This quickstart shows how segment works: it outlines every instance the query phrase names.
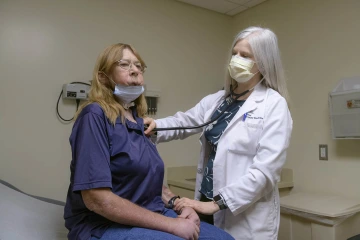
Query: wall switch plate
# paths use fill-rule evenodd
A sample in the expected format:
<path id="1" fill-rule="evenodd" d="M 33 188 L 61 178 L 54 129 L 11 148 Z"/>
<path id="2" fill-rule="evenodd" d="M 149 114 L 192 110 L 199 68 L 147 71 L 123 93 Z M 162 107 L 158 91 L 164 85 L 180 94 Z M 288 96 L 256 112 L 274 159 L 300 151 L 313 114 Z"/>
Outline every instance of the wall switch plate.
<path id="1" fill-rule="evenodd" d="M 326 144 L 319 144 L 319 160 L 328 160 L 328 145 Z"/>

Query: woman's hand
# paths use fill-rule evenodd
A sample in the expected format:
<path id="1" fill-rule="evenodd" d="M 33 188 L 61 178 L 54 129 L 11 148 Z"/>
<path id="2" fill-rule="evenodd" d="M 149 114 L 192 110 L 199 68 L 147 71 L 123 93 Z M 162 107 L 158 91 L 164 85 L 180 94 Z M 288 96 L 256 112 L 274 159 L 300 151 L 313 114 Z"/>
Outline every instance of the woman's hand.
<path id="1" fill-rule="evenodd" d="M 143 132 L 147 135 L 151 135 L 155 132 L 151 132 L 152 130 L 152 129 L 156 128 L 156 125 L 155 120 L 149 117 L 146 117 L 142 120 L 144 120 L 144 125 L 147 125 L 147 129 Z"/>
<path id="2" fill-rule="evenodd" d="M 187 198 L 180 198 L 175 201 L 175 205 L 174 210 L 176 211 L 180 211 L 185 207 L 189 207 L 193 208 L 196 212 L 207 215 L 211 215 L 215 213 L 220 210 L 219 206 L 214 202 L 202 202 L 195 200 L 194 200 Z"/>
<path id="3" fill-rule="evenodd" d="M 197 240 L 199 237 L 200 229 L 191 219 L 187 219 L 178 217 L 179 218 L 172 218 L 168 219 L 169 223 L 173 223 L 170 225 L 172 225 L 171 229 L 169 232 L 183 239 L 190 240 Z"/>
<path id="4" fill-rule="evenodd" d="M 195 223 L 199 228 L 200 226 L 200 221 L 199 217 L 193 208 L 188 207 L 184 207 L 182 210 L 180 215 L 177 216 L 180 218 L 182 218 L 189 219 Z"/>

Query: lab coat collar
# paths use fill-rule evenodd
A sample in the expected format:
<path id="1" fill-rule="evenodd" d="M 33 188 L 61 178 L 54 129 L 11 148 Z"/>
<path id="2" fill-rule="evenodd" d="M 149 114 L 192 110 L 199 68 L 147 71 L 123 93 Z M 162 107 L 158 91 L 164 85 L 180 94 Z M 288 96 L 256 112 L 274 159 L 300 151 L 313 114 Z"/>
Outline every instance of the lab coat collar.
<path id="1" fill-rule="evenodd" d="M 225 130 L 223 134 L 224 135 L 227 130 L 232 128 L 231 127 L 241 116 L 244 122 L 246 119 L 245 115 L 249 112 L 254 111 L 257 107 L 258 103 L 263 101 L 265 99 L 266 95 L 267 88 L 261 84 L 260 84 L 255 87 L 253 91 L 243 105 L 239 110 L 234 117 L 230 122 Z"/>
<path id="2" fill-rule="evenodd" d="M 267 89 L 264 85 L 260 84 L 258 84 L 250 95 L 246 100 L 244 104 L 240 109 L 238 112 L 238 113 L 234 118 L 241 116 L 250 111 L 253 111 L 255 108 L 256 110 L 256 104 L 259 102 L 263 101 L 266 95 L 266 91 Z"/>
<path id="3" fill-rule="evenodd" d="M 256 86 L 255 87 L 253 91 L 250 95 L 248 99 L 245 101 L 252 100 L 256 102 L 262 101 L 265 97 L 267 88 L 261 83 Z"/>
<path id="4" fill-rule="evenodd" d="M 252 110 L 257 106 L 255 105 L 253 105 L 257 102 L 261 102 L 265 97 L 267 88 L 263 85 L 262 84 L 258 84 L 245 102 L 243 106 L 241 107 L 239 112 L 237 113 L 242 112 L 242 114 L 243 114 Z M 205 113 L 205 121 L 209 121 L 211 116 L 215 110 L 225 98 L 226 97 L 222 97 L 217 99 L 215 104 Z M 245 113 L 244 111 L 245 109 Z"/>

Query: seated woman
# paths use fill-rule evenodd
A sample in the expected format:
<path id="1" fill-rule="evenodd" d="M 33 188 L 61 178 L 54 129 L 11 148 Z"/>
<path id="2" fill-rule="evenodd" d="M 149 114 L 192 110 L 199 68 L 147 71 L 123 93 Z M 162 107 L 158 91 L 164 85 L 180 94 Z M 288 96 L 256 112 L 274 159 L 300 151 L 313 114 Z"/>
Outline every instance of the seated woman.
<path id="1" fill-rule="evenodd" d="M 164 173 L 164 164 L 155 146 L 144 133 L 143 117 L 145 116 L 147 107 L 144 95 L 143 76 L 146 66 L 138 53 L 129 45 L 120 43 L 108 47 L 99 56 L 94 69 L 93 79 L 88 102 L 81 107 L 77 115 L 70 138 L 72 153 L 70 185 L 68 191 L 66 205 L 64 211 L 65 225 L 69 231 L 68 240 L 79 240 L 146 239 L 233 239 L 229 234 L 211 225 L 201 222 L 193 208 L 184 208 L 180 215 L 166 207 L 162 199 L 162 188 Z"/>

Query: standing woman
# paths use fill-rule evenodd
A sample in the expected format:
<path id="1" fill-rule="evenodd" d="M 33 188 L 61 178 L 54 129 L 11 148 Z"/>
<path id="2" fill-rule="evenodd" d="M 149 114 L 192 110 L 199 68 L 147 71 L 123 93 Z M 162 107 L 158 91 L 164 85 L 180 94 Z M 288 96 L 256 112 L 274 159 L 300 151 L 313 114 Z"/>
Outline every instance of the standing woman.
<path id="1" fill-rule="evenodd" d="M 173 116 L 156 120 L 148 119 L 144 122 L 150 125 L 145 133 L 149 134 L 153 128 L 180 127 L 199 125 L 217 117 L 222 111 L 226 110 L 222 116 L 214 122 L 203 128 L 187 130 L 159 131 L 157 135 L 157 142 L 164 142 L 177 139 L 183 139 L 191 135 L 202 132 L 200 139 L 201 143 L 201 152 L 197 170 L 195 200 L 184 198 L 176 199 L 174 209 L 179 210 L 185 207 L 192 207 L 200 214 L 202 219 L 212 222 L 232 235 L 236 239 L 247 239 L 264 240 L 277 239 L 280 216 L 279 194 L 277 184 L 280 179 L 281 170 L 286 160 L 286 151 L 289 145 L 292 129 L 292 121 L 287 102 L 288 96 L 285 79 L 276 36 L 271 30 L 258 27 L 249 27 L 238 34 L 233 42 L 231 58 L 228 68 L 228 73 L 223 90 L 205 97 L 193 108 L 185 112 L 178 112 Z"/>

